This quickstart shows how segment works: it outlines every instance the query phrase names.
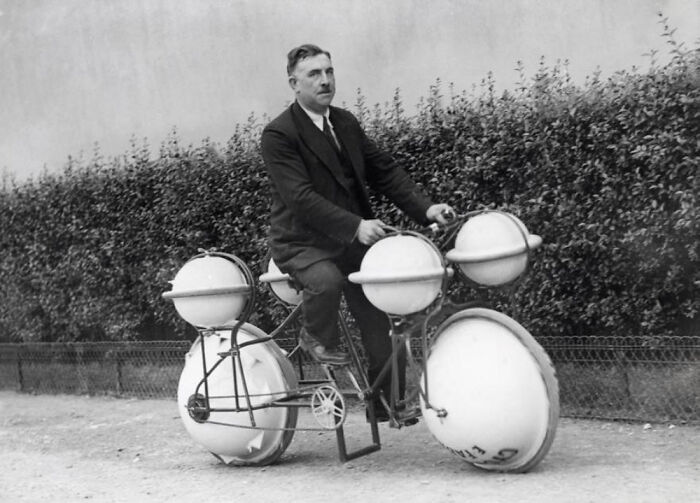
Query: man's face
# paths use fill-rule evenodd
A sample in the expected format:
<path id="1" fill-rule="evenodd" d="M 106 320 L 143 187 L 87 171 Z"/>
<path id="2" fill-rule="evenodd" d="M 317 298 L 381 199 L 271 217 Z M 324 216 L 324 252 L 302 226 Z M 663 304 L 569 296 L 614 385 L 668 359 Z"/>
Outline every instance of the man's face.
<path id="1" fill-rule="evenodd" d="M 322 114 L 327 110 L 335 94 L 335 84 L 334 73 L 330 58 L 326 55 L 321 53 L 304 59 L 298 62 L 294 71 L 289 77 L 289 83 L 294 92 L 297 99 L 303 106 L 315 112 Z"/>

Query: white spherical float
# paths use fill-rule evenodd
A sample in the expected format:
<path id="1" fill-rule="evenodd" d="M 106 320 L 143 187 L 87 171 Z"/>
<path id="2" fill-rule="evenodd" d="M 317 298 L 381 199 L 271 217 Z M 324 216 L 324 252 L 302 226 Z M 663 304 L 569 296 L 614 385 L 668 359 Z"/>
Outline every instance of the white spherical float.
<path id="1" fill-rule="evenodd" d="M 479 284 L 487 286 L 497 286 L 511 282 L 525 271 L 528 263 L 528 251 L 540 247 L 542 240 L 540 236 L 531 234 L 520 219 L 511 214 L 495 211 L 486 211 L 467 220 L 461 228 L 455 240 L 455 248 L 447 252 L 446 257 L 449 261 L 457 263 L 467 278 Z"/>
<path id="2" fill-rule="evenodd" d="M 429 242 L 416 236 L 403 234 L 385 237 L 371 246 L 362 260 L 360 271 L 352 273 L 347 278 L 352 282 L 361 284 L 366 297 L 375 307 L 389 314 L 404 315 L 421 311 L 435 301 L 441 291 L 443 279 L 452 271 L 444 265 L 441 255 Z"/>
<path id="3" fill-rule="evenodd" d="M 289 284 L 290 276 L 280 271 L 271 257 L 267 266 L 267 271 L 258 278 L 260 282 L 268 283 L 273 293 L 278 299 L 287 304 L 294 305 L 299 305 L 303 299 L 302 291 L 298 291 Z"/>
<path id="4" fill-rule="evenodd" d="M 266 406 L 274 401 L 283 399 L 297 388 L 297 380 L 291 364 L 282 351 L 272 340 L 248 345 L 240 349 L 240 360 L 245 376 L 247 395 L 243 386 L 240 372 L 234 382 L 231 357 L 226 357 L 219 365 L 220 355 L 231 348 L 230 330 L 204 334 L 204 353 L 207 369 L 211 372 L 206 382 L 206 389 L 209 395 L 209 408 L 214 410 L 207 411 L 206 404 L 201 341 L 195 341 L 189 352 L 178 384 L 178 408 L 185 427 L 193 440 L 227 464 L 242 465 L 265 465 L 276 461 L 286 449 L 292 439 L 297 420 L 297 407 L 274 407 Z M 256 327 L 246 323 L 237 331 L 237 340 L 239 344 L 266 337 L 265 333 Z M 253 417 L 252 422 L 248 407 L 246 396 L 250 398 Z"/>
<path id="5" fill-rule="evenodd" d="M 472 308 L 459 312 L 444 322 L 439 329 L 426 363 L 426 372 L 421 380 L 422 390 L 426 392 L 430 407 L 422 396 L 421 407 L 426 425 L 437 440 L 452 452 L 466 461 L 486 470 L 521 472 L 531 469 L 546 455 L 553 441 L 559 416 L 558 386 L 554 370 L 546 353 L 524 328 L 506 315 L 485 308 Z"/>
<path id="6" fill-rule="evenodd" d="M 247 284 L 245 276 L 233 257 L 225 254 L 207 254 L 190 259 L 178 272 L 171 282 L 173 290 L 163 293 L 163 297 L 172 300 L 179 315 L 186 321 L 196 327 L 214 328 L 230 325 L 241 314 L 252 287 Z"/>

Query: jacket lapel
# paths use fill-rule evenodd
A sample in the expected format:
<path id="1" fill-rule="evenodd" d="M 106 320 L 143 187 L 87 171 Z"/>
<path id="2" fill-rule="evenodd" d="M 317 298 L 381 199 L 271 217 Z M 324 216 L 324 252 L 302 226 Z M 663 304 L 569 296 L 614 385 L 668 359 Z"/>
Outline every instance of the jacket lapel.
<path id="1" fill-rule="evenodd" d="M 344 179 L 343 171 L 335 151 L 326 138 L 323 132 L 318 129 L 310 118 L 295 101 L 292 106 L 292 115 L 299 131 L 302 139 L 307 146 L 322 162 L 331 172 L 341 186 L 347 191 L 349 191 Z"/>

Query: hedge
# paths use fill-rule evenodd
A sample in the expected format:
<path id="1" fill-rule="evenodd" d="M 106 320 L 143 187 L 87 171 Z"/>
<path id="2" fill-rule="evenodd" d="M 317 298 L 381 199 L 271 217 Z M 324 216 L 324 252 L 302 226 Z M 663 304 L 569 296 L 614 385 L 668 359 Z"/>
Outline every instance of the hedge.
<path id="1" fill-rule="evenodd" d="M 653 62 L 647 71 L 622 71 L 605 80 L 595 73 L 582 86 L 571 83 L 564 63 L 548 67 L 543 60 L 534 77 L 526 78 L 522 67 L 520 84 L 513 90 L 497 93 L 491 76 L 470 91 L 456 92 L 437 81 L 412 115 L 405 112 L 398 89 L 392 102 L 369 109 L 359 91 L 353 110 L 372 137 L 401 163 L 435 200 L 448 201 L 461 212 L 493 207 L 514 213 L 545 240 L 526 279 L 514 293 L 519 320 L 537 335 L 643 335 L 652 343 L 657 335 L 696 333 L 700 300 L 698 177 L 700 141 L 700 49 L 684 50 L 666 29 L 671 58 L 663 65 Z M 97 148 L 90 160 L 69 158 L 64 170 L 21 183 L 6 180 L 0 193 L 0 341 L 67 341 L 184 338 L 192 334 L 161 295 L 180 266 L 200 249 L 214 248 L 239 255 L 259 275 L 264 256 L 269 207 L 268 182 L 259 152 L 259 136 L 266 119 L 251 115 L 224 146 L 205 140 L 199 146 L 181 145 L 174 129 L 156 152 L 135 138 L 126 154 L 105 160 Z M 262 288 L 253 322 L 269 332 L 282 314 Z M 409 223 L 385 200 L 374 198 L 380 219 L 404 227 Z M 496 302 L 506 304 L 506 295 L 493 294 Z"/>

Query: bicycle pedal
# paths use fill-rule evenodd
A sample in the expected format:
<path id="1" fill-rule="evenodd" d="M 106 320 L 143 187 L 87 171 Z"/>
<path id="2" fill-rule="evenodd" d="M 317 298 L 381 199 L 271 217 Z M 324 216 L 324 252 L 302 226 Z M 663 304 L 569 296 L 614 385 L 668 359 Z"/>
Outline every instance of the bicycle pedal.
<path id="1" fill-rule="evenodd" d="M 397 428 L 412 426 L 418 423 L 421 416 L 422 418 L 422 411 L 418 408 L 416 408 L 411 411 L 405 411 L 397 412 L 394 418 L 390 419 L 390 427 Z"/>

